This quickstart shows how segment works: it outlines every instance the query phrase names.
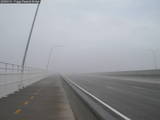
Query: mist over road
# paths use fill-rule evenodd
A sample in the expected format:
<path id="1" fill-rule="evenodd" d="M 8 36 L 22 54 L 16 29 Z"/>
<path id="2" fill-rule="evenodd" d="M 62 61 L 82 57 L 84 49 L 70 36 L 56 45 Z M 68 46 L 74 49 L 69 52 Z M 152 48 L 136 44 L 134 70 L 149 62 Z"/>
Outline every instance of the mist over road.
<path id="1" fill-rule="evenodd" d="M 113 77 L 95 74 L 82 74 L 80 75 L 70 75 L 69 78 L 71 80 L 92 94 L 117 110 L 126 116 L 134 120 L 159 120 L 160 118 L 159 109 L 160 111 L 160 76 L 155 76 L 157 77 L 152 79 L 150 78 L 147 80 L 140 77 L 139 78 L 137 77 L 130 79 L 125 78 L 121 77 Z"/>

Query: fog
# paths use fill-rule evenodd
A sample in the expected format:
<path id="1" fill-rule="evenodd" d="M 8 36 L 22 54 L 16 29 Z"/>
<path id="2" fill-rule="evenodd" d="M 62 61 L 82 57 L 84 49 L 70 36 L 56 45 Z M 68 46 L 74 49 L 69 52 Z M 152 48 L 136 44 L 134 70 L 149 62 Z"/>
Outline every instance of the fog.
<path id="1" fill-rule="evenodd" d="M 160 0 L 45 0 L 47 1 L 42 1 L 37 18 L 29 48 L 26 65 L 35 67 L 46 68 L 47 63 L 50 50 L 53 46 L 53 50 L 49 66 L 49 70 L 56 72 L 74 73 L 119 71 L 150 69 L 155 69 L 155 62 L 158 69 L 160 66 L 160 51 L 159 47 L 160 43 Z M 36 5 L 8 5 L 0 4 L 0 61 L 18 64 L 21 64 L 23 55 L 33 18 L 36 9 Z M 64 47 L 56 47 L 60 45 Z"/>

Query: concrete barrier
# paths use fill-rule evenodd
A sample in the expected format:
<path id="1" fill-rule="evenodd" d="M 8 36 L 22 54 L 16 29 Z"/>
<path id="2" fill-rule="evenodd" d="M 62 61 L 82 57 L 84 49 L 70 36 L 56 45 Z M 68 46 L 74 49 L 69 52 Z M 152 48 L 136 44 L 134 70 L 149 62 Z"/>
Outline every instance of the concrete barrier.
<path id="1" fill-rule="evenodd" d="M 63 85 L 65 90 L 67 94 L 67 96 L 69 100 L 69 102 L 71 106 L 73 112 L 76 120 L 99 120 L 97 116 L 94 113 L 90 107 L 88 107 L 88 106 L 85 102 L 72 88 L 64 81 L 63 80 Z"/>
<path id="2" fill-rule="evenodd" d="M 40 80 L 46 77 L 47 76 L 47 72 L 43 70 L 39 69 L 30 68 L 30 67 L 23 72 L 21 72 L 21 68 L 20 66 L 7 63 L 1 63 L 0 66 L 0 71 L 1 69 L 0 74 L 0 98 L 5 97 L 6 97 L 10 94 L 14 93 L 14 92 L 19 90 Z M 3 67 L 4 66 L 6 67 Z"/>
<path id="3" fill-rule="evenodd" d="M 48 75 L 45 73 L 22 73 L 24 74 L 20 73 L 11 73 L 9 74 L 0 74 L 0 98 L 4 97 L 8 97 L 6 96 L 8 95 L 15 92 L 16 91 L 17 91 L 40 80 L 46 77 Z"/>

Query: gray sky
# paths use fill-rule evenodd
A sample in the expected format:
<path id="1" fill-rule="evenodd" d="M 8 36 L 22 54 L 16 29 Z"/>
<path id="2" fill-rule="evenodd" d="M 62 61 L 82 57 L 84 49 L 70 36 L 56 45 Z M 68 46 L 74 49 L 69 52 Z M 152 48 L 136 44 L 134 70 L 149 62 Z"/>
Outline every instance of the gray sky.
<path id="1" fill-rule="evenodd" d="M 152 49 L 156 52 L 158 66 L 160 67 L 160 53 L 159 49 L 160 43 L 160 0 L 45 0 L 41 4 L 35 27 L 27 59 L 27 65 L 45 68 L 47 63 L 49 52 L 52 46 L 63 45 L 64 47 L 54 49 L 51 60 L 50 69 L 54 71 L 67 72 L 90 72 L 111 71 L 126 70 L 149 69 L 154 68 Z M 0 61 L 10 62 L 12 63 L 21 64 L 23 54 L 28 35 L 35 10 L 36 6 L 34 5 L 0 5 Z"/>

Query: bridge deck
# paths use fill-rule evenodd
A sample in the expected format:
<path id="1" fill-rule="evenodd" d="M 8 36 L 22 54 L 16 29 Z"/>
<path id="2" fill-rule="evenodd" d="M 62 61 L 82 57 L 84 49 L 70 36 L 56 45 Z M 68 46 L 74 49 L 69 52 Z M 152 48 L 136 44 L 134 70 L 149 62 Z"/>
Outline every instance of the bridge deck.
<path id="1" fill-rule="evenodd" d="M 40 81 L 20 91 L 21 92 L 17 92 L 14 94 L 10 95 L 6 98 L 4 98 L 0 99 L 0 120 L 74 120 L 73 114 L 67 101 L 66 96 L 63 89 L 61 85 L 61 79 L 57 76 L 53 76 Z"/>

